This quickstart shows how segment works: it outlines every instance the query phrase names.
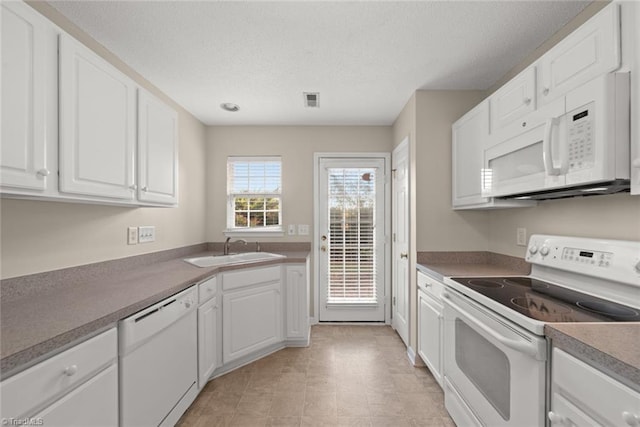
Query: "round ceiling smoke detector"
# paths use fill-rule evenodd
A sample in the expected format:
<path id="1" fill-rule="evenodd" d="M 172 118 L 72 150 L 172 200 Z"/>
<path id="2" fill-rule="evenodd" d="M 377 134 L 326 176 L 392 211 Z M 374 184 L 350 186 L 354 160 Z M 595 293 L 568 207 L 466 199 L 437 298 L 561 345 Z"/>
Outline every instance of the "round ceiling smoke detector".
<path id="1" fill-rule="evenodd" d="M 224 103 L 219 106 L 222 108 L 222 109 L 230 112 L 235 112 L 239 111 L 240 107 L 236 104 L 232 103 Z"/>

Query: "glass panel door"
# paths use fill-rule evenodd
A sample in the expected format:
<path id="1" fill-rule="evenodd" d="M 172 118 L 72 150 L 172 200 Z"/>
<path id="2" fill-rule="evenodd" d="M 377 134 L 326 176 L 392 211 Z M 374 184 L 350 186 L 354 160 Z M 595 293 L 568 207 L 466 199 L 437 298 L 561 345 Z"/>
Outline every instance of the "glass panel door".
<path id="1" fill-rule="evenodd" d="M 384 264 L 385 260 L 384 241 L 384 159 L 327 159 L 321 162 L 320 181 L 320 241 L 321 245 L 320 274 L 320 321 L 384 321 Z"/>

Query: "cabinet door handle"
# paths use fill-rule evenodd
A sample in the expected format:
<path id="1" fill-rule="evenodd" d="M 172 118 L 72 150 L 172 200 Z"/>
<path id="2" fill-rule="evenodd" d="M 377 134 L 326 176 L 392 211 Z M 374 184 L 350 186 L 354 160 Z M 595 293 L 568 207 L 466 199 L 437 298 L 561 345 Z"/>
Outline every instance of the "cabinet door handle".
<path id="1" fill-rule="evenodd" d="M 545 96 L 549 94 L 550 90 L 550 89 L 545 87 L 542 92 Z"/>
<path id="2" fill-rule="evenodd" d="M 142 191 L 144 192 L 148 192 L 148 188 L 149 187 L 145 186 L 143 188 L 142 186 Z"/>
<path id="3" fill-rule="evenodd" d="M 401 253 L 400 256 L 401 259 L 408 259 L 408 253 Z"/>
<path id="4" fill-rule="evenodd" d="M 531 104 L 532 100 L 531 98 L 525 98 L 524 100 L 524 104 L 528 106 L 529 105 Z"/>
<path id="5" fill-rule="evenodd" d="M 564 423 L 565 419 L 564 417 L 552 411 L 551 410 L 548 414 L 548 417 L 552 424 L 560 423 Z"/>
<path id="6" fill-rule="evenodd" d="M 130 189 L 135 191 L 136 189 L 137 191 L 137 185 L 135 184 L 129 186 Z"/>
<path id="7" fill-rule="evenodd" d="M 77 365 L 74 364 L 74 365 L 67 366 L 64 370 L 64 374 L 70 377 L 71 376 L 75 375 L 77 373 L 78 369 Z"/>
<path id="8" fill-rule="evenodd" d="M 37 174 L 38 176 L 45 177 L 50 175 L 50 171 L 48 169 L 44 168 L 39 170 L 38 169 Z"/>

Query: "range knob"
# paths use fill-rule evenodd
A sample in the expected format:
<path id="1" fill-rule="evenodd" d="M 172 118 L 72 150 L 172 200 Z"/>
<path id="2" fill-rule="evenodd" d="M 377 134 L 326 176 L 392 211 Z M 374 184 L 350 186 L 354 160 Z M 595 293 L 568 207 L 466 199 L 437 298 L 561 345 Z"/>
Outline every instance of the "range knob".
<path id="1" fill-rule="evenodd" d="M 531 255 L 535 255 L 538 251 L 538 249 L 536 245 L 531 245 L 529 248 L 529 252 Z"/>
<path id="2" fill-rule="evenodd" d="M 545 246 L 542 246 L 540 249 L 540 253 L 543 257 L 549 254 L 549 247 Z"/>

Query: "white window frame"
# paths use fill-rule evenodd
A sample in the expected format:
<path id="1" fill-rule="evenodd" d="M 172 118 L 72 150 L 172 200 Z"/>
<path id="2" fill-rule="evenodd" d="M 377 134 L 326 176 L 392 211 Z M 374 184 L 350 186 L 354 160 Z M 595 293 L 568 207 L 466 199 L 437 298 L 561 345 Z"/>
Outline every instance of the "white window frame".
<path id="1" fill-rule="evenodd" d="M 276 161 L 280 163 L 280 193 L 231 193 L 228 184 L 229 177 L 227 169 L 227 227 L 223 232 L 225 236 L 235 237 L 278 236 L 284 236 L 283 219 L 283 203 L 282 180 L 282 156 L 229 156 L 227 159 L 227 168 L 228 168 L 231 161 L 242 162 L 242 161 L 251 162 L 271 162 Z M 279 199 L 279 226 L 243 227 L 235 227 L 235 210 L 234 199 L 239 196 L 248 198 L 255 197 L 274 197 Z"/>

